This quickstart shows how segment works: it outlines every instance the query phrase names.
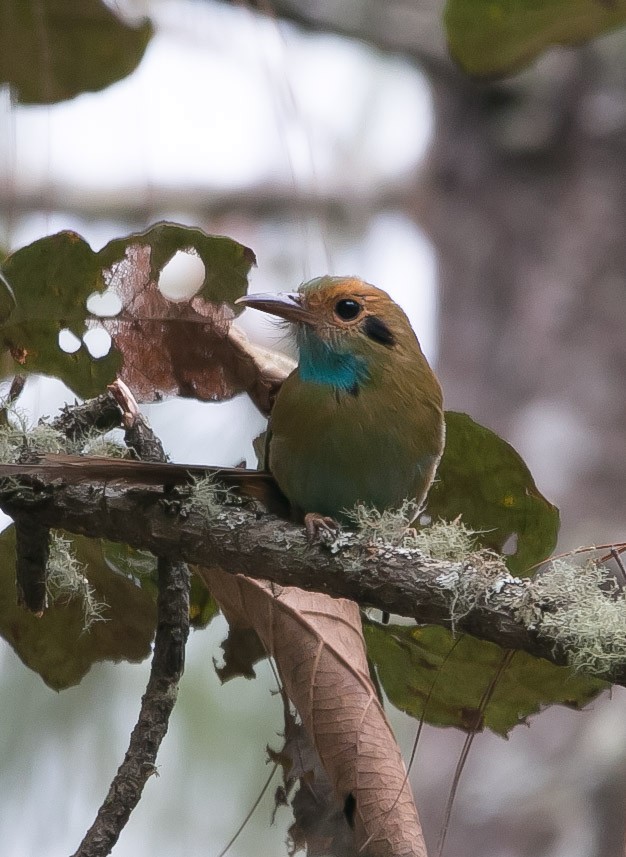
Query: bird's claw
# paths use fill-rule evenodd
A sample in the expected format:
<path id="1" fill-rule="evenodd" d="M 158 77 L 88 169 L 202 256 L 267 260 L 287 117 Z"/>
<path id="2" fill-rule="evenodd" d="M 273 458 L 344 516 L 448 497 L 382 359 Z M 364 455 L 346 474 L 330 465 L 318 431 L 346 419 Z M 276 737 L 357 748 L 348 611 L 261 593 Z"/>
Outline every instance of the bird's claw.
<path id="1" fill-rule="evenodd" d="M 311 544 L 319 539 L 321 532 L 326 532 L 336 534 L 340 528 L 339 524 L 331 517 L 322 515 L 315 512 L 311 512 L 304 515 L 304 523 L 308 541 Z"/>

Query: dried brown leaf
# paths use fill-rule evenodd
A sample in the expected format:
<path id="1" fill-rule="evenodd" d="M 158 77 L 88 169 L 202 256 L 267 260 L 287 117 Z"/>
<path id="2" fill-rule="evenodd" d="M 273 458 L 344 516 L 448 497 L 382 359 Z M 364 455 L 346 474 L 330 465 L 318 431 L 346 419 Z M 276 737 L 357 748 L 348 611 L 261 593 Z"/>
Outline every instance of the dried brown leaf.
<path id="1" fill-rule="evenodd" d="M 139 400 L 149 401 L 172 395 L 195 398 L 206 401 L 221 401 L 243 391 L 247 391 L 262 412 L 269 413 L 279 386 L 295 365 L 288 359 L 250 343 L 243 331 L 230 326 L 235 314 L 229 303 L 210 300 L 199 294 L 187 300 L 170 300 L 160 291 L 153 263 L 153 251 L 149 244 L 138 243 L 126 246 L 124 258 L 115 262 L 103 275 L 108 287 L 121 300 L 122 310 L 114 317 L 100 320 L 124 358 L 120 376 Z"/>
<path id="2" fill-rule="evenodd" d="M 121 377 L 139 399 L 152 399 L 172 394 L 209 400 L 228 398 L 240 390 L 234 378 L 230 377 L 224 347 L 233 313 L 223 304 L 211 304 L 205 301 L 202 313 L 198 312 L 191 301 L 173 302 L 166 299 L 160 291 L 151 271 L 151 247 L 139 244 L 128 247 L 124 259 L 115 263 L 108 276 L 109 286 L 122 301 L 122 310 L 117 316 L 103 322 L 124 359 Z"/>
<path id="3" fill-rule="evenodd" d="M 358 857 L 353 834 L 347 821 L 342 805 L 338 802 L 329 778 L 303 725 L 296 720 L 287 707 L 285 713 L 285 744 L 279 753 L 268 750 L 271 759 L 282 767 L 284 787 L 280 788 L 275 795 L 276 810 L 280 805 L 286 805 L 295 785 L 299 784 L 291 801 L 295 821 L 289 829 L 290 845 L 289 854 L 293 855 L 304 849 L 309 857 Z"/>
<path id="4" fill-rule="evenodd" d="M 401 754 L 369 676 L 359 609 L 354 602 L 228 574 L 216 568 L 198 570 L 230 621 L 253 627 L 276 662 L 288 696 L 294 704 L 331 780 L 336 796 L 344 807 L 354 830 L 356 844 L 363 854 L 381 857 L 425 857 L 426 852 L 419 822 Z"/>

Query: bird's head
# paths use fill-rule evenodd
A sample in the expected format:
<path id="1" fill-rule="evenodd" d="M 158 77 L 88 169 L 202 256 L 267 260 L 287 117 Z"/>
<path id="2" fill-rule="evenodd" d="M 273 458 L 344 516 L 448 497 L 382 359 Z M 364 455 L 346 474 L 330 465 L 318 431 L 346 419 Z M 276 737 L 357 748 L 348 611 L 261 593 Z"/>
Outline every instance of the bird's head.
<path id="1" fill-rule="evenodd" d="M 404 312 L 385 292 L 354 277 L 336 277 L 324 276 L 304 284 L 296 293 L 254 294 L 240 298 L 237 302 L 280 317 L 292 323 L 300 354 L 299 371 L 303 380 L 327 384 L 354 392 L 363 384 L 378 374 L 378 370 L 395 355 L 418 354 L 423 359 L 416 337 Z"/>

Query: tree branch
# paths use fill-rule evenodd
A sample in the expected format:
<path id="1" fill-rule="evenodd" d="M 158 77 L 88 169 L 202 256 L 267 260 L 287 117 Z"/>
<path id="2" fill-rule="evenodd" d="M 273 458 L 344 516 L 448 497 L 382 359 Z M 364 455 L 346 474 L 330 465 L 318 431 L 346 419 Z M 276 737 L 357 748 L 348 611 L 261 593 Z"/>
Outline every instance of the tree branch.
<path id="1" fill-rule="evenodd" d="M 137 722 L 133 730 L 125 757 L 112 782 L 105 800 L 91 826 L 73 857 L 102 857 L 109 854 L 140 798 L 148 778 L 156 772 L 156 758 L 160 745 L 168 727 L 169 717 L 176 700 L 178 682 L 182 674 L 188 615 L 188 572 L 185 564 L 175 564 L 159 559 L 158 566 L 159 580 L 158 621 L 151 672 Z"/>
<path id="2" fill-rule="evenodd" d="M 109 854 L 139 801 L 148 778 L 156 772 L 156 756 L 168 728 L 170 715 L 177 699 L 178 685 L 184 669 L 186 643 L 189 630 L 189 609 L 190 575 L 187 564 L 158 556 L 158 573 L 157 625 L 150 676 L 142 701 L 138 720 L 133 730 L 125 757 L 110 785 L 109 791 L 92 824 L 73 857 L 104 857 Z M 109 387 L 109 397 L 99 397 L 107 410 L 112 410 L 111 401 L 119 417 L 121 407 L 122 421 L 126 431 L 126 443 L 140 458 L 153 461 L 166 461 L 166 456 L 159 440 L 140 414 L 136 403 L 129 389 L 119 380 Z"/>
<path id="3" fill-rule="evenodd" d="M 259 0 L 256 4 L 258 12 L 271 17 L 293 22 L 305 30 L 316 32 L 330 32 L 369 43 L 383 51 L 408 55 L 429 72 L 443 78 L 459 76 L 448 52 L 442 20 L 445 4 L 440 0 L 423 0 L 418 4 L 405 0 L 325 0 L 316 4 L 303 0 Z M 236 0 L 220 0 L 227 5 L 236 5 Z"/>
<path id="4" fill-rule="evenodd" d="M 158 487 L 104 480 L 70 484 L 62 478 L 45 475 L 45 467 L 41 474 L 0 481 L 0 507 L 11 516 L 29 513 L 37 523 L 93 537 L 100 537 L 150 550 L 158 556 L 200 564 L 218 565 L 226 571 L 351 599 L 361 604 L 412 618 L 419 622 L 440 624 L 493 642 L 505 648 L 519 649 L 561 665 L 581 662 L 578 646 L 554 635 L 555 618 L 570 611 L 577 595 L 566 588 L 547 585 L 557 577 L 551 571 L 530 580 L 511 577 L 502 558 L 480 552 L 458 562 L 434 559 L 413 548 L 368 543 L 366 535 L 343 533 L 332 546 L 310 547 L 302 529 L 269 514 L 261 514 L 250 507 L 223 507 L 211 515 L 193 503 L 193 489 L 186 485 L 169 490 Z M 626 685 L 626 656 L 619 655 L 616 638 L 624 635 L 624 629 L 613 626 L 591 628 L 594 650 L 607 655 L 593 661 L 595 675 Z M 598 586 L 594 588 L 598 598 L 615 607 L 615 592 L 603 594 Z"/>
<path id="5" fill-rule="evenodd" d="M 47 564 L 49 555 L 50 539 L 49 528 L 41 525 L 27 514 L 23 514 L 15 518 L 16 548 L 16 579 L 17 601 L 19 605 L 30 611 L 37 617 L 41 617 L 47 605 Z"/>

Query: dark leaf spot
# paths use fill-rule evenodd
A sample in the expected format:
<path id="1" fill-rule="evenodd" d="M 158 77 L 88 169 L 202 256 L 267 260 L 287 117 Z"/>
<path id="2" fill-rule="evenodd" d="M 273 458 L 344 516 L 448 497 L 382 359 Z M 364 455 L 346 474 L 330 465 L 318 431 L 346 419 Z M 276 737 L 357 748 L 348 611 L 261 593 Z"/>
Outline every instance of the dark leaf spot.
<path id="1" fill-rule="evenodd" d="M 349 793 L 346 798 L 344 804 L 344 815 L 348 824 L 350 828 L 354 829 L 354 815 L 356 808 L 356 801 L 352 793 Z"/>

